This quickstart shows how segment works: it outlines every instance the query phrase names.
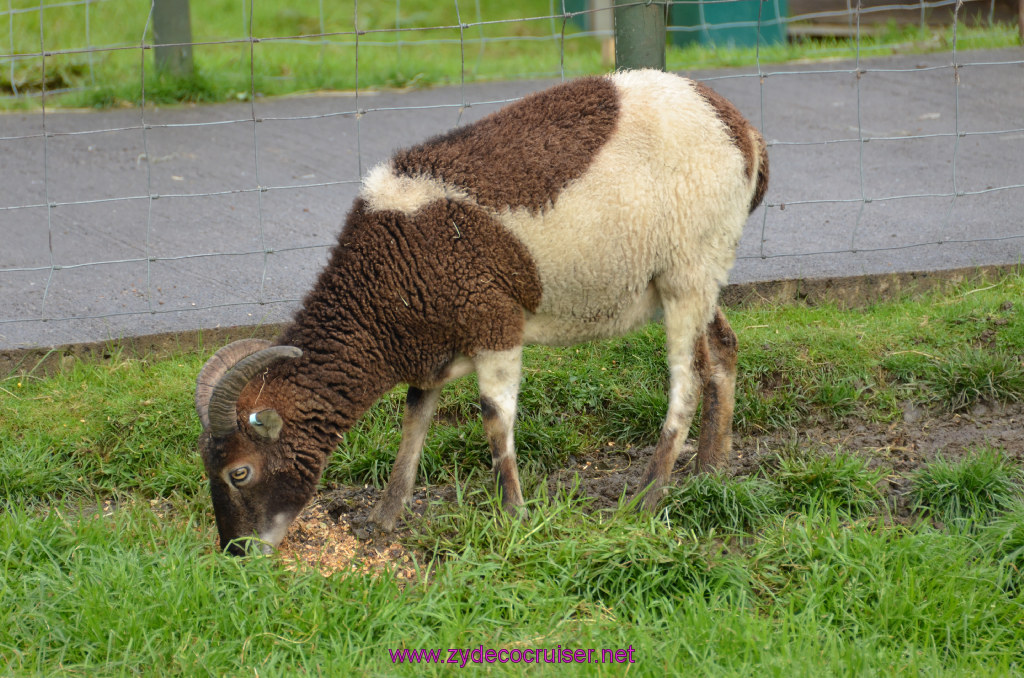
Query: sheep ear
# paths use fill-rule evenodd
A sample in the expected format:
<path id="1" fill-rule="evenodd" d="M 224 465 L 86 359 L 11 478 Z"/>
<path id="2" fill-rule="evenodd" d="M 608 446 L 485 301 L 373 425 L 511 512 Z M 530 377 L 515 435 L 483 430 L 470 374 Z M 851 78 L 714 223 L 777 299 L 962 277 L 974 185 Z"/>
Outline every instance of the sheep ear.
<path id="1" fill-rule="evenodd" d="M 302 355 L 302 351 L 297 347 L 279 345 L 260 350 L 242 359 L 218 379 L 212 390 L 206 408 L 210 432 L 214 438 L 225 438 L 237 430 L 236 419 L 236 410 L 237 402 L 242 391 L 252 378 L 278 361 L 284 359 L 295 359 Z"/>
<path id="2" fill-rule="evenodd" d="M 278 438 L 283 427 L 283 421 L 280 415 L 274 409 L 266 409 L 258 412 L 251 413 L 249 417 L 249 426 L 260 436 L 275 442 Z"/>

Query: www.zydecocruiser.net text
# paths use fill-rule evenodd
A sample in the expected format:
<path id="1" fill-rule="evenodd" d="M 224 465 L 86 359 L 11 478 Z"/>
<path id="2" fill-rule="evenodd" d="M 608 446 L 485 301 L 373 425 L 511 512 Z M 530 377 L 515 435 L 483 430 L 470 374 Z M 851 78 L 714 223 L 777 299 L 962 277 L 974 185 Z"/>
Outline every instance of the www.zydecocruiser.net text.
<path id="1" fill-rule="evenodd" d="M 555 648 L 517 648 L 485 649 L 482 645 L 476 648 L 458 648 L 419 650 L 402 649 L 398 650 L 388 649 L 393 663 L 417 663 L 452 664 L 465 668 L 468 664 L 495 663 L 505 663 L 584 664 L 635 663 L 633 646 L 624 649 L 577 649 L 563 648 L 560 644 Z"/>

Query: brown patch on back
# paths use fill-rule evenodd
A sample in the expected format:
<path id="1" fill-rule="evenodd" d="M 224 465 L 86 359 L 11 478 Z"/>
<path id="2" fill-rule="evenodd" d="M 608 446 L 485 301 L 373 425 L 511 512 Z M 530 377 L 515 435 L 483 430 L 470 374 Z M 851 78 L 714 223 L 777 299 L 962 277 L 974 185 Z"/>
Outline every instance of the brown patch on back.
<path id="1" fill-rule="evenodd" d="M 618 92 L 608 78 L 590 77 L 567 82 L 528 96 L 470 125 L 459 128 L 395 155 L 393 163 L 396 173 L 411 176 L 428 175 L 463 188 L 481 205 L 495 209 L 524 207 L 536 212 L 553 203 L 563 188 L 586 171 L 596 154 L 615 130 L 619 109 Z"/>
<path id="2" fill-rule="evenodd" d="M 745 172 L 748 179 L 752 179 L 755 168 L 757 172 L 757 182 L 754 195 L 751 201 L 750 211 L 754 210 L 761 202 L 767 188 L 768 174 L 768 167 L 765 143 L 759 132 L 754 128 L 731 102 L 704 84 L 694 81 L 696 92 L 715 109 L 717 116 L 723 123 L 732 141 L 742 153 L 745 161 Z"/>

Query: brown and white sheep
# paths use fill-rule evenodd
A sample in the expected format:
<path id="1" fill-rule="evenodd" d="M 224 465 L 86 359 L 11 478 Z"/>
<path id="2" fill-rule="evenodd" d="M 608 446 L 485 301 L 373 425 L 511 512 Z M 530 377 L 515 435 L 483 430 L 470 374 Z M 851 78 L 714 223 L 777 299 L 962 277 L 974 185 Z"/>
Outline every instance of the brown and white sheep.
<path id="1" fill-rule="evenodd" d="M 729 453 L 736 364 L 736 337 L 716 305 L 748 213 L 762 201 L 769 169 L 763 139 L 729 102 L 698 82 L 658 71 L 642 70 L 573 80 L 529 96 L 479 121 L 401 152 L 369 173 L 326 265 L 289 328 L 273 343 L 247 339 L 222 348 L 205 365 L 197 380 L 196 407 L 204 429 L 198 445 L 207 471 L 222 548 L 241 554 L 240 538 L 257 537 L 267 549 L 279 543 L 291 522 L 313 495 L 328 457 L 340 438 L 375 401 L 399 383 L 409 384 L 400 446 L 387 489 L 370 517 L 382 529 L 393 528 L 412 492 L 423 442 L 444 383 L 476 371 L 482 416 L 503 506 L 510 511 L 523 504 L 512 439 L 524 344 L 569 344 L 623 334 L 664 313 L 670 381 L 669 408 L 646 476 L 644 506 L 653 508 L 682 448 L 703 386 L 705 401 L 697 457 L 698 470 L 715 466 Z"/>

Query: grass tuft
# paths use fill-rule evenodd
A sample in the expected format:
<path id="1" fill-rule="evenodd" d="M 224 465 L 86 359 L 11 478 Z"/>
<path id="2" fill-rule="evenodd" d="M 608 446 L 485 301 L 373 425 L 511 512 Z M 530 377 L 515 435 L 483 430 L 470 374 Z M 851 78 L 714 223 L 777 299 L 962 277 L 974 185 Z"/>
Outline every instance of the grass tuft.
<path id="1" fill-rule="evenodd" d="M 702 537 L 717 534 L 734 534 L 750 532 L 767 516 L 777 512 L 783 502 L 783 497 L 778 486 L 764 479 L 753 477 L 741 479 L 729 477 L 719 474 L 697 474 L 670 488 L 663 503 L 672 529 L 694 534 Z"/>
<path id="2" fill-rule="evenodd" d="M 884 470 L 869 468 L 869 459 L 843 451 L 831 455 L 800 453 L 778 457 L 778 469 L 772 477 L 786 496 L 786 502 L 796 510 L 806 511 L 821 507 L 834 509 L 853 517 L 862 516 L 874 511 L 882 497 L 877 485 L 885 475 Z"/>
<path id="3" fill-rule="evenodd" d="M 1006 512 L 996 518 L 978 534 L 979 547 L 991 558 L 1002 565 L 1008 589 L 1019 594 L 1024 590 L 1024 502 L 1017 501 Z"/>
<path id="4" fill-rule="evenodd" d="M 1024 369 L 1019 358 L 1003 351 L 993 351 L 969 347 L 956 350 L 943 360 L 933 364 L 924 377 L 924 381 L 932 388 L 939 403 L 950 412 L 959 412 L 967 410 L 979 403 L 994 403 L 1005 404 L 1024 400 Z"/>
<path id="5" fill-rule="evenodd" d="M 9 498 L 28 503 L 67 497 L 97 497 L 137 491 L 148 497 L 166 496 L 182 490 L 193 492 L 200 488 L 201 468 L 195 446 L 199 425 L 188 396 L 182 397 L 201 364 L 197 356 L 177 357 L 157 362 L 123 359 L 115 351 L 106 364 L 75 361 L 62 373 L 46 379 L 25 375 L 8 378 L 0 383 L 6 393 L 0 430 L 0 486 Z"/>
<path id="6" fill-rule="evenodd" d="M 912 508 L 951 526 L 968 526 L 986 522 L 999 513 L 1007 510 L 1021 499 L 1022 471 L 997 450 L 987 448 L 970 457 L 956 461 L 938 458 L 912 475 L 910 493 Z"/>

